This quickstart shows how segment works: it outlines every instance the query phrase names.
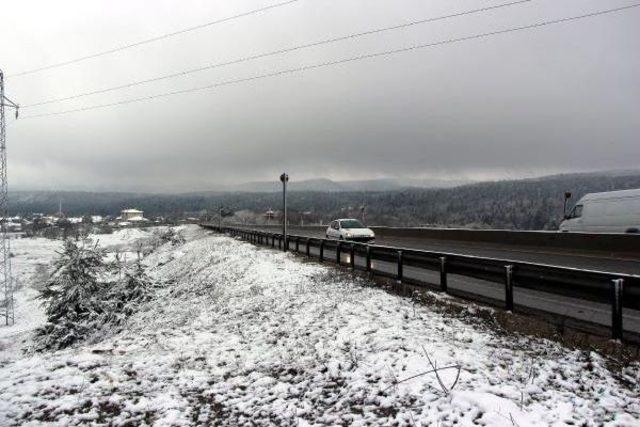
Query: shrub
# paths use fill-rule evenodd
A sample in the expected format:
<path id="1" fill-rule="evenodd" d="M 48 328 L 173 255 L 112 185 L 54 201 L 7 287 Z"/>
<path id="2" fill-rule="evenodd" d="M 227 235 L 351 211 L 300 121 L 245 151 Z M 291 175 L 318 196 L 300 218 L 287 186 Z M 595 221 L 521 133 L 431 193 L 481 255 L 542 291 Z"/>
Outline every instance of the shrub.
<path id="1" fill-rule="evenodd" d="M 124 267 L 122 278 L 113 283 L 113 285 L 109 287 L 105 298 L 109 305 L 108 317 L 104 322 L 116 325 L 122 325 L 129 316 L 135 312 L 140 304 L 149 300 L 151 296 L 152 282 L 147 273 L 140 259 L 131 267 Z"/>

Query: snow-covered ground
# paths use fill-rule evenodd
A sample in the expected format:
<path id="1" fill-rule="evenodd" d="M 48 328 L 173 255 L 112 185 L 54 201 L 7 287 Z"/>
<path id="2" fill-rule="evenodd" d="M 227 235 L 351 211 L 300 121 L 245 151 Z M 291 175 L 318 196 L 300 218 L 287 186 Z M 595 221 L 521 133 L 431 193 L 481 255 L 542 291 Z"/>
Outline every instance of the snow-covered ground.
<path id="1" fill-rule="evenodd" d="M 501 333 L 474 319 L 475 306 L 469 305 L 466 316 L 456 315 L 389 294 L 364 280 L 319 264 L 305 262 L 293 255 L 265 249 L 189 226 L 183 229 L 188 242 L 181 245 L 164 244 L 144 259 L 156 281 L 163 283 L 155 298 L 130 319 L 125 331 L 106 337 L 101 343 L 50 353 L 23 355 L 17 350 L 29 347 L 28 330 L 44 320 L 34 304 L 16 317 L 23 342 L 11 344 L 16 335 L 0 330 L 5 349 L 0 366 L 0 425 L 152 424 L 161 425 L 485 425 L 640 425 L 640 365 L 634 364 L 614 374 L 605 367 L 605 360 L 596 354 L 564 348 L 557 343 Z M 15 244 L 15 269 L 26 282 L 35 269 L 35 263 L 51 260 L 55 244 L 38 239 Z M 100 239 L 106 244 L 133 251 L 143 235 L 113 236 Z M 430 360 L 439 367 L 460 365 L 460 376 L 452 391 L 458 369 L 440 370 L 440 380 L 431 372 Z M 22 292 L 17 305 L 27 307 Z"/>

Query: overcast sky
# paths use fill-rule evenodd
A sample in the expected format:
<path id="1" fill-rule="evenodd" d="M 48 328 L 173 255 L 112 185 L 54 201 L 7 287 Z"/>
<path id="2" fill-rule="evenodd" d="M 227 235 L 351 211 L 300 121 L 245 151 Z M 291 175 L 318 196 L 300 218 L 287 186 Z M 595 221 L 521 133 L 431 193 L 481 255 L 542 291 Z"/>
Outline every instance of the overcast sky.
<path id="1" fill-rule="evenodd" d="M 131 104 L 62 115 L 28 119 L 32 115 L 109 103 L 367 54 L 492 31 L 632 4 L 628 1 L 590 0 L 533 0 L 528 3 L 303 50 L 65 102 L 23 109 L 24 120 L 8 120 L 9 183 L 13 189 L 76 189 L 161 192 L 215 189 L 220 184 L 275 179 L 283 169 L 294 179 L 318 178 L 353 179 L 388 177 L 492 179 L 526 177 L 556 172 L 635 168 L 640 164 L 640 8 L 563 24 L 419 50 Z M 507 2 L 476 0 L 300 0 L 289 5 L 76 64 L 6 79 L 6 94 L 22 105 L 117 85 L 329 38 Z M 7 75 L 90 54 L 283 1 L 173 0 L 23 0 L 3 3 L 0 31 L 0 66 Z"/>

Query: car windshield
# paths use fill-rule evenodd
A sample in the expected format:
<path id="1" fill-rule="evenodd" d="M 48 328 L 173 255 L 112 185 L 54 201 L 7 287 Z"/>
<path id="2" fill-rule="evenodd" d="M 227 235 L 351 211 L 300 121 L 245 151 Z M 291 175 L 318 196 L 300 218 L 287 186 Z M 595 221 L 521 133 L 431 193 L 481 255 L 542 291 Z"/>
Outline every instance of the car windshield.
<path id="1" fill-rule="evenodd" d="M 346 229 L 353 228 L 365 228 L 363 224 L 357 220 L 353 219 L 348 219 L 350 220 L 344 220 L 340 221 L 341 227 Z"/>

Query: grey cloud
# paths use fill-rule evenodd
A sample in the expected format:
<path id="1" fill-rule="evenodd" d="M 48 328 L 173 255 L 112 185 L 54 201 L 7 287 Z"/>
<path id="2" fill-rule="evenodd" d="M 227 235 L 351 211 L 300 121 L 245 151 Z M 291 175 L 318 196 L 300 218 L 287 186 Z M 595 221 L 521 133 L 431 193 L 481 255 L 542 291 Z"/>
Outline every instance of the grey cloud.
<path id="1" fill-rule="evenodd" d="M 293 178 L 444 177 L 519 177 L 551 172 L 637 167 L 640 163 L 638 106 L 640 98 L 639 8 L 627 12 L 487 39 L 467 42 L 123 106 L 17 122 L 10 120 L 8 132 L 10 184 L 15 188 L 67 188 L 167 191 L 201 190 L 235 182 L 271 179 L 285 168 Z M 7 81 L 7 93 L 23 104 L 109 86 L 330 37 L 476 8 L 487 3 L 474 1 L 442 2 L 368 0 L 303 0 L 284 8 L 87 62 Z M 126 43 L 272 3 L 268 1 L 225 2 L 194 1 L 122 1 L 98 2 L 70 1 L 61 6 L 44 0 L 5 4 L 5 23 L 0 29 L 1 66 L 7 74 Z M 190 76 L 23 111 L 24 115 L 112 102 L 366 53 L 440 40 L 613 7 L 631 3 L 603 0 L 538 1 L 480 15 L 460 18 L 195 74 Z"/>

